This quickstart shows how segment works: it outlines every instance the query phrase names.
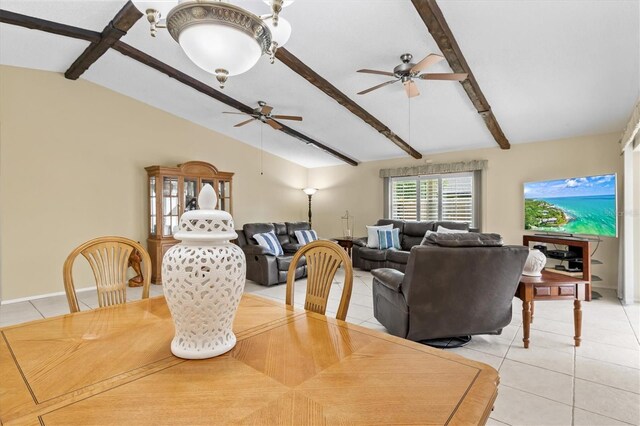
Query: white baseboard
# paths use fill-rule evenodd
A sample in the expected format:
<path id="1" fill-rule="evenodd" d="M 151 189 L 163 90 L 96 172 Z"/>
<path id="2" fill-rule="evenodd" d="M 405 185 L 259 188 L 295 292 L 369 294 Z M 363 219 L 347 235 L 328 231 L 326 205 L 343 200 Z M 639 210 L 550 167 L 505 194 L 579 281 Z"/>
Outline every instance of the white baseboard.
<path id="1" fill-rule="evenodd" d="M 40 299 L 54 296 L 67 295 L 64 291 L 58 292 L 26 297 L 7 300 L 1 300 L 0 305 L 5 305 L 22 302 L 27 301 Z M 76 292 L 83 292 L 97 289 L 94 285 L 89 287 L 81 288 L 76 289 Z"/>

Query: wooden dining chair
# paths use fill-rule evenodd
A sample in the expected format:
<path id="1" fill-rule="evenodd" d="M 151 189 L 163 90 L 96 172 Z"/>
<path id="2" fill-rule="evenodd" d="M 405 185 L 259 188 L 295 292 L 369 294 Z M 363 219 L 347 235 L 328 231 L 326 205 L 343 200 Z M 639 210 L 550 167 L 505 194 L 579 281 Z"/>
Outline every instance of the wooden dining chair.
<path id="1" fill-rule="evenodd" d="M 126 303 L 126 288 L 128 281 L 127 276 L 130 256 L 134 250 L 138 251 L 142 258 L 142 271 L 143 279 L 142 299 L 148 298 L 151 272 L 151 263 L 149 254 L 139 243 L 126 238 L 114 236 L 107 236 L 93 239 L 84 243 L 72 251 L 65 261 L 63 269 L 63 275 L 65 290 L 71 313 L 80 311 L 72 275 L 72 270 L 77 255 L 82 254 L 90 264 L 96 282 L 99 305 L 101 307 Z"/>
<path id="2" fill-rule="evenodd" d="M 289 307 L 294 305 L 294 294 L 295 272 L 298 262 L 303 255 L 306 259 L 307 267 L 307 284 L 306 297 L 304 309 L 324 315 L 326 311 L 329 293 L 337 270 L 342 264 L 345 270 L 345 275 L 342 296 L 336 318 L 340 320 L 345 320 L 351 296 L 353 280 L 353 271 L 350 259 L 344 249 L 334 242 L 325 240 L 319 240 L 307 244 L 297 251 L 292 260 L 287 274 L 286 303 Z"/>

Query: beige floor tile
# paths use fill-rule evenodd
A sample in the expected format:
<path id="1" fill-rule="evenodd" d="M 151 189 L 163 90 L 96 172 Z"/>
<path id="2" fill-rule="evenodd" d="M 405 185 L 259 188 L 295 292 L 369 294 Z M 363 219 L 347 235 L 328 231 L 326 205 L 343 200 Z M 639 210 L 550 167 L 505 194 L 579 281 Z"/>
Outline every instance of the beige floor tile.
<path id="1" fill-rule="evenodd" d="M 495 408 L 491 415 L 493 419 L 512 425 L 526 426 L 571 425 L 572 419 L 572 407 L 567 405 L 512 388 L 501 384 L 498 392 L 498 397 L 496 401 Z"/>
<path id="2" fill-rule="evenodd" d="M 505 426 L 503 425 L 511 426 L 506 423 L 502 422 L 501 422 L 491 417 L 490 417 L 487 422 L 486 425 L 489 426 Z"/>
<path id="3" fill-rule="evenodd" d="M 47 318 L 56 316 L 63 315 L 70 313 L 68 302 L 66 296 L 62 295 L 60 296 L 56 296 L 40 299 L 36 299 L 31 301 L 34 307 L 41 313 L 43 317 Z"/>
<path id="4" fill-rule="evenodd" d="M 621 422 L 614 419 L 597 414 L 577 408 L 574 408 L 574 419 L 573 426 L 607 426 L 628 425 L 628 423 Z"/>
<path id="5" fill-rule="evenodd" d="M 640 370 L 597 360 L 576 356 L 576 377 L 590 381 L 636 393 L 640 393 Z"/>
<path id="6" fill-rule="evenodd" d="M 574 341 L 573 334 L 570 336 L 563 335 L 555 333 L 551 333 L 531 328 L 530 333 L 530 347 L 540 347 L 570 353 L 574 353 Z M 523 331 L 521 327 L 518 336 L 514 342 L 514 345 L 523 347 Z"/>
<path id="7" fill-rule="evenodd" d="M 510 339 L 505 339 L 500 336 L 490 335 L 480 335 L 478 336 L 472 336 L 472 340 L 465 346 L 466 348 L 486 353 L 503 358 L 509 349 L 511 341 Z"/>
<path id="8" fill-rule="evenodd" d="M 576 348 L 576 354 L 584 357 L 612 363 L 633 368 L 640 369 L 640 351 L 590 341 L 584 340 L 580 347 Z"/>
<path id="9" fill-rule="evenodd" d="M 496 369 L 499 369 L 502 362 L 503 358 L 478 351 L 466 348 L 465 346 L 460 348 L 448 349 L 445 351 L 457 354 L 469 359 L 487 364 Z"/>
<path id="10" fill-rule="evenodd" d="M 636 424 L 640 423 L 640 395 L 580 379 L 576 379 L 575 386 L 575 406 L 595 413 L 629 423 Z"/>
<path id="11" fill-rule="evenodd" d="M 8 304 L 0 305 L 0 327 L 8 326 L 43 318 L 39 311 L 29 302 L 25 301 L 26 302 L 20 302 Z"/>
<path id="12" fill-rule="evenodd" d="M 573 375 L 573 366 L 574 356 L 572 353 L 536 346 L 531 346 L 527 349 L 520 345 L 515 345 L 510 348 L 505 358 L 516 361 L 566 374 Z"/>
<path id="13" fill-rule="evenodd" d="M 559 402 L 569 405 L 573 404 L 573 379 L 572 375 L 564 374 L 518 362 L 509 359 L 505 359 L 500 368 L 500 383 L 505 385 Z"/>

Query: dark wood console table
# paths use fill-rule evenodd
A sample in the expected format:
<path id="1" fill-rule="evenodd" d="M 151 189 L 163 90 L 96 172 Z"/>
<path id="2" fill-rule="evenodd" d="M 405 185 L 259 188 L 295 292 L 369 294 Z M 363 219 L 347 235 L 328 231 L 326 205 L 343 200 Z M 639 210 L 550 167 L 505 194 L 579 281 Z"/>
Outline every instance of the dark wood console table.
<path id="1" fill-rule="evenodd" d="M 344 248 L 350 258 L 351 258 L 352 254 L 353 241 L 353 237 L 337 237 L 330 239 L 335 242 L 339 245 Z"/>
<path id="2" fill-rule="evenodd" d="M 538 235 L 523 235 L 523 245 L 529 247 L 529 242 L 535 242 L 552 244 L 557 245 L 566 245 L 570 251 L 576 252 L 582 264 L 582 280 L 586 281 L 585 289 L 585 295 L 584 300 L 588 301 L 592 301 L 591 288 L 591 283 L 592 279 L 591 270 L 591 242 L 588 240 L 570 237 Z"/>
<path id="3" fill-rule="evenodd" d="M 580 346 L 581 336 L 581 325 L 582 321 L 581 300 L 586 299 L 586 288 L 589 284 L 587 280 L 550 272 L 546 271 L 542 271 L 542 276 L 538 277 L 526 276 L 522 275 L 515 296 L 522 300 L 523 306 L 523 340 L 525 349 L 529 347 L 530 326 L 533 321 L 534 309 L 534 301 L 570 300 L 574 300 L 574 341 L 576 347 Z"/>

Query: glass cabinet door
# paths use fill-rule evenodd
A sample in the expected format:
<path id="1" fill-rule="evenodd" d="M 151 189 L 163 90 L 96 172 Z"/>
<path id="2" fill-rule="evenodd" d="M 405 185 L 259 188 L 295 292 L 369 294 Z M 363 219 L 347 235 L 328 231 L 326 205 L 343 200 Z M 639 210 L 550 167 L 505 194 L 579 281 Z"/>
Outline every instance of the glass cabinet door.
<path id="1" fill-rule="evenodd" d="M 219 180 L 218 185 L 219 209 L 224 211 L 231 212 L 231 181 Z"/>
<path id="2" fill-rule="evenodd" d="M 163 236 L 170 236 L 177 231 L 179 216 L 178 180 L 178 177 L 163 177 Z"/>
<path id="3" fill-rule="evenodd" d="M 150 214 L 149 221 L 150 228 L 149 231 L 151 236 L 155 236 L 157 232 L 157 222 L 156 203 L 157 199 L 156 194 L 156 177 L 149 177 L 149 210 Z"/>
<path id="4" fill-rule="evenodd" d="M 184 211 L 189 211 L 197 209 L 197 199 L 198 195 L 197 178 L 192 178 L 184 177 Z"/>

